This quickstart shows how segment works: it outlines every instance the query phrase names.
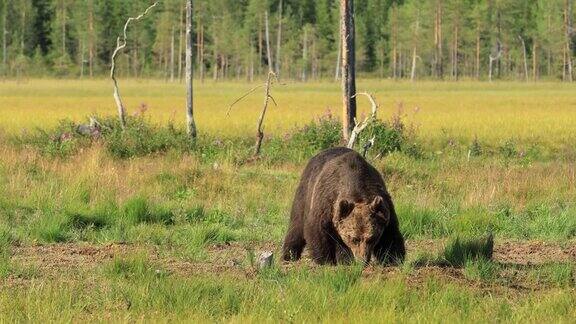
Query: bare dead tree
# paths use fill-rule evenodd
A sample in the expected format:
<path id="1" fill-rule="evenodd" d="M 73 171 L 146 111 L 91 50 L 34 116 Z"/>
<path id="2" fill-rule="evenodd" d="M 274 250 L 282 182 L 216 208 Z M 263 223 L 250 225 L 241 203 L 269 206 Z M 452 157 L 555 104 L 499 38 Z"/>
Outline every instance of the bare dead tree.
<path id="1" fill-rule="evenodd" d="M 279 7 L 279 15 L 277 40 L 276 55 L 275 68 L 275 72 L 278 76 L 280 75 L 281 63 L 281 51 L 282 41 L 282 37 L 283 9 L 283 2 L 284 1 L 280 0 Z"/>
<path id="2" fill-rule="evenodd" d="M 193 18 L 193 7 L 192 0 L 187 0 L 186 5 L 186 86 L 187 92 L 186 101 L 187 123 L 187 131 L 189 136 L 193 139 L 197 137 L 197 131 L 193 114 L 193 36 L 192 32 Z"/>
<path id="3" fill-rule="evenodd" d="M 500 60 L 500 59 L 502 55 L 502 51 L 500 42 L 498 40 L 496 47 L 497 51 L 496 55 L 489 54 L 489 81 L 492 82 L 493 78 L 493 63 L 496 61 Z"/>
<path id="4" fill-rule="evenodd" d="M 251 89 L 242 96 L 233 102 L 229 107 L 227 113 L 228 117 L 234 105 L 241 101 L 249 95 L 253 93 L 257 90 L 263 88 L 265 89 L 265 92 L 263 108 L 259 117 L 257 124 L 256 144 L 254 151 L 254 157 L 259 156 L 261 150 L 261 146 L 264 138 L 263 128 L 263 124 L 269 104 L 270 100 L 277 106 L 277 105 L 274 99 L 271 95 L 271 87 L 274 81 L 278 82 L 277 76 L 273 71 L 269 71 L 268 76 L 266 81 L 264 85 L 259 85 Z"/>
<path id="5" fill-rule="evenodd" d="M 170 82 L 174 82 L 175 76 L 175 27 L 176 26 L 172 25 L 171 36 L 170 56 Z"/>
<path id="6" fill-rule="evenodd" d="M 127 30 L 130 24 L 134 21 L 138 21 L 145 17 L 153 8 L 157 6 L 158 2 L 154 2 L 153 4 L 146 9 L 143 13 L 136 17 L 129 17 L 126 22 L 123 29 L 123 34 L 117 38 L 117 46 L 112 55 L 111 61 L 111 65 L 110 76 L 113 81 L 114 89 L 114 97 L 118 111 L 120 123 L 122 128 L 125 128 L 126 124 L 126 115 L 125 108 L 122 101 L 120 94 L 117 80 L 115 75 L 116 69 L 116 58 L 121 51 L 127 46 Z"/>
<path id="7" fill-rule="evenodd" d="M 564 81 L 573 82 L 573 73 L 572 50 L 572 36 L 574 32 L 572 26 L 572 0 L 565 0 L 564 16 L 565 34 L 566 44 L 565 42 L 564 57 L 564 67 L 563 69 Z"/>
<path id="8" fill-rule="evenodd" d="M 184 35 L 183 37 L 185 21 L 184 23 L 185 17 L 185 6 L 183 5 L 180 10 L 179 20 L 178 23 L 179 27 L 178 46 L 178 70 L 177 74 L 180 83 L 182 80 L 183 62 L 182 57 L 183 59 L 183 43 Z"/>
<path id="9" fill-rule="evenodd" d="M 436 77 L 443 78 L 443 47 L 442 49 L 443 41 L 442 31 L 443 29 L 442 25 L 443 15 L 443 0 L 436 0 L 435 11 L 434 34 L 434 42 L 435 46 L 434 57 L 434 72 Z"/>
<path id="10" fill-rule="evenodd" d="M 392 72 L 393 78 L 395 81 L 398 77 L 398 17 L 398 11 L 397 4 L 393 2 L 392 7 L 392 15 L 391 19 L 392 29 L 391 41 L 392 45 Z"/>
<path id="11" fill-rule="evenodd" d="M 269 25 L 269 17 L 268 10 L 266 10 L 265 13 L 265 35 L 266 47 L 268 64 L 269 70 L 272 71 L 273 69 L 273 64 L 271 54 L 270 42 Z"/>
<path id="12" fill-rule="evenodd" d="M 1 32 L 2 34 L 2 51 L 3 55 L 2 62 L 3 68 L 6 69 L 7 63 L 7 37 L 9 33 L 7 29 L 7 10 L 6 7 L 3 11 L 3 24 Z"/>
<path id="13" fill-rule="evenodd" d="M 264 136 L 262 127 L 263 123 L 270 99 L 275 102 L 273 98 L 271 97 L 270 93 L 270 89 L 273 79 L 276 79 L 276 75 L 274 72 L 270 71 L 267 78 L 265 89 L 265 95 L 263 108 L 257 123 L 257 137 L 254 155 L 257 156 L 260 154 L 261 147 Z"/>
<path id="14" fill-rule="evenodd" d="M 301 80 L 304 82 L 308 81 L 307 80 L 307 76 L 308 58 L 308 30 L 307 25 L 304 29 L 303 42 L 302 61 L 302 67 Z"/>
<path id="15" fill-rule="evenodd" d="M 94 61 L 95 52 L 94 45 L 95 41 L 94 40 L 94 5 L 93 0 L 89 0 L 88 3 L 88 46 L 89 74 L 91 78 L 93 77 Z"/>
<path id="16" fill-rule="evenodd" d="M 418 47 L 418 43 L 419 41 L 417 39 L 419 34 L 420 24 L 420 16 L 419 11 L 415 23 L 414 36 L 412 54 L 411 79 L 412 82 L 414 82 L 416 77 L 416 67 L 418 55 L 417 53 Z"/>
<path id="17" fill-rule="evenodd" d="M 354 127 L 354 120 L 356 116 L 356 100 L 354 96 L 356 92 L 355 71 L 355 31 L 354 8 L 354 0 L 340 0 L 340 15 L 341 21 L 340 32 L 342 48 L 342 85 L 343 107 L 343 136 L 345 140 L 349 140 L 352 131 Z"/>
<path id="18" fill-rule="evenodd" d="M 339 81 L 340 77 L 341 68 L 340 67 L 342 52 L 342 43 L 340 38 L 338 41 L 338 49 L 336 66 L 335 73 L 335 81 Z"/>
<path id="19" fill-rule="evenodd" d="M 355 119 L 355 126 L 352 131 L 350 138 L 347 145 L 348 148 L 353 149 L 359 136 L 361 132 L 373 122 L 377 119 L 377 113 L 379 106 L 376 101 L 373 95 L 369 93 L 363 92 L 355 95 L 354 96 L 362 95 L 368 97 L 371 103 L 371 113 L 364 121 L 360 123 Z M 374 139 L 369 141 L 370 147 L 364 148 L 364 156 L 366 151 L 374 144 Z"/>
<path id="20" fill-rule="evenodd" d="M 527 53 L 526 44 L 524 38 L 520 35 L 518 35 L 518 37 L 522 45 L 523 55 L 524 70 L 525 80 L 528 81 L 529 81 L 528 61 L 527 57 Z"/>

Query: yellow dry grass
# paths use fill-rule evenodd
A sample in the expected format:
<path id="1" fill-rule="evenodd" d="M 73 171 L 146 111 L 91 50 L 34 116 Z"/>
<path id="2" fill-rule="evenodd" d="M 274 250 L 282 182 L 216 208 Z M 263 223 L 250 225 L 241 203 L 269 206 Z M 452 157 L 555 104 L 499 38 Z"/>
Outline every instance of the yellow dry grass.
<path id="1" fill-rule="evenodd" d="M 399 107 L 417 124 L 423 137 L 433 138 L 445 134 L 456 137 L 470 138 L 477 136 L 484 141 L 493 143 L 511 139 L 530 139 L 548 143 L 576 141 L 576 85 L 560 83 L 527 83 L 499 82 L 495 83 L 459 82 L 421 82 L 415 83 L 386 81 L 362 80 L 358 86 L 359 90 L 373 92 L 381 104 L 381 117 L 386 118 L 397 112 Z M 106 80 L 81 81 L 77 80 L 28 80 L 24 82 L 6 81 L 0 83 L 0 127 L 9 132 L 18 132 L 22 129 L 55 124 L 59 119 L 68 118 L 80 121 L 90 114 L 115 114 L 111 84 Z M 262 94 L 258 91 L 234 107 L 230 118 L 225 115 L 230 103 L 255 85 L 241 82 L 216 83 L 211 81 L 195 85 L 195 104 L 197 123 L 201 132 L 226 135 L 253 134 L 262 103 Z M 271 109 L 265 123 L 268 133 L 278 133 L 306 123 L 330 109 L 336 114 L 340 113 L 339 83 L 297 83 L 287 82 L 287 84 L 274 87 L 273 94 L 280 107 Z M 164 123 L 171 120 L 183 126 L 184 116 L 184 85 L 154 80 L 121 80 L 121 90 L 130 114 L 134 112 L 144 103 L 148 108 L 147 114 L 155 121 Z M 360 99 L 361 113 L 368 111 L 368 103 Z"/>

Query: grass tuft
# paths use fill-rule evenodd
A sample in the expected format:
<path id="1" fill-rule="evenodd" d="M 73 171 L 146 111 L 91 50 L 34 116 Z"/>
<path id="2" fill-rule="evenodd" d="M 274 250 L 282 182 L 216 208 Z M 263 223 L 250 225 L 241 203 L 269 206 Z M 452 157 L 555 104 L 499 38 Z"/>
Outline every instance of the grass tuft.
<path id="1" fill-rule="evenodd" d="M 167 209 L 160 206 L 151 206 L 146 198 L 140 196 L 136 196 L 126 201 L 123 207 L 123 215 L 126 220 L 132 224 L 151 223 L 155 223 L 168 225 L 173 223 L 174 215 Z"/>
<path id="2" fill-rule="evenodd" d="M 444 260 L 453 266 L 459 267 L 464 266 L 468 262 L 482 259 L 487 260 L 491 260 L 493 255 L 494 241 L 493 235 L 490 233 L 487 237 L 478 239 L 479 238 L 469 238 L 465 239 L 457 237 L 449 242 L 445 247 L 443 254 Z"/>
<path id="3" fill-rule="evenodd" d="M 481 281 L 485 281 L 490 282 L 495 280 L 498 276 L 500 268 L 497 264 L 490 260 L 485 258 L 479 258 L 474 260 L 468 259 L 464 266 L 464 274 L 468 279 Z"/>

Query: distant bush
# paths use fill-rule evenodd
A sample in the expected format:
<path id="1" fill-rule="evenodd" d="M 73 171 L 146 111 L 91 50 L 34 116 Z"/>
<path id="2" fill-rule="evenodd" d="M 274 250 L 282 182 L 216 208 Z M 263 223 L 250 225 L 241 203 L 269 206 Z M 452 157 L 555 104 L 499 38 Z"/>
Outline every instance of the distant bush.
<path id="1" fill-rule="evenodd" d="M 76 153 L 80 148 L 89 146 L 95 142 L 102 142 L 110 156 L 123 159 L 165 152 L 171 149 L 182 151 L 190 151 L 194 145 L 184 130 L 177 129 L 172 124 L 165 127 L 152 124 L 144 116 L 128 116 L 126 120 L 127 125 L 124 130 L 117 119 L 112 117 L 98 119 L 99 126 L 91 128 L 85 125 L 79 125 L 69 120 L 62 120 L 56 127 L 47 130 L 37 129 L 32 132 L 27 132 L 15 138 L 13 142 L 20 146 L 31 146 L 36 148 L 43 154 L 56 157 L 67 157 Z"/>
<path id="2" fill-rule="evenodd" d="M 401 151 L 405 140 L 405 136 L 402 128 L 394 128 L 390 122 L 379 120 L 377 120 L 369 125 L 360 136 L 358 146 L 363 145 L 373 137 L 375 138 L 374 145 L 371 149 L 375 155 L 384 156 L 394 152 Z"/>
<path id="3" fill-rule="evenodd" d="M 33 147 L 39 150 L 42 154 L 55 157 L 66 157 L 74 154 L 81 147 L 89 144 L 90 140 L 84 137 L 79 136 L 75 131 L 76 125 L 70 120 L 61 120 L 56 127 L 46 130 L 38 128 L 31 132 L 26 131 L 12 140 L 15 145 L 24 147 L 29 146 Z"/>
<path id="4" fill-rule="evenodd" d="M 172 149 L 179 151 L 190 151 L 193 147 L 193 143 L 184 130 L 178 129 L 171 124 L 165 127 L 155 126 L 143 117 L 128 117 L 125 130 L 121 128 L 119 122 L 115 119 L 108 119 L 103 122 L 104 125 L 102 135 L 107 151 L 114 157 L 124 159 L 139 156 L 144 156 L 157 153 L 162 153 Z"/>
<path id="5" fill-rule="evenodd" d="M 374 144 L 370 150 L 373 155 L 383 157 L 394 152 L 403 152 L 412 157 L 422 157 L 422 149 L 416 140 L 416 129 L 415 125 L 406 123 L 405 115 L 403 115 L 400 110 L 388 120 L 382 120 L 378 119 L 373 122 L 361 133 L 357 144 L 359 147 L 365 145 L 370 139 L 374 138 Z"/>
<path id="6" fill-rule="evenodd" d="M 165 126 L 153 124 L 142 114 L 135 116 L 128 116 L 124 130 L 116 117 L 97 118 L 97 126 L 77 124 L 70 120 L 63 120 L 57 126 L 47 130 L 39 129 L 21 134 L 12 140 L 19 146 L 36 148 L 44 155 L 65 158 L 77 153 L 80 149 L 89 147 L 95 143 L 102 145 L 110 156 L 120 159 L 125 159 L 169 152 L 194 153 L 204 161 L 210 162 L 226 159 L 242 163 L 251 160 L 254 140 L 248 137 L 217 138 L 204 135 L 192 141 L 183 128 L 178 128 L 171 124 Z M 315 119 L 310 123 L 282 136 L 265 135 L 262 157 L 270 162 L 287 161 L 303 162 L 320 151 L 330 148 L 344 145 L 340 120 L 328 110 L 325 114 Z M 418 156 L 422 153 L 414 138 L 414 128 L 405 124 L 401 117 L 397 116 L 388 121 L 376 120 L 361 134 L 357 148 L 364 144 L 370 138 L 375 137 L 375 144 L 371 151 L 374 155 L 383 156 L 396 151 L 402 151 L 412 156 Z"/>
<path id="7" fill-rule="evenodd" d="M 342 127 L 340 121 L 328 110 L 325 114 L 289 135 L 290 146 L 294 148 L 305 149 L 316 152 L 340 145 L 341 144 L 342 138 Z"/>

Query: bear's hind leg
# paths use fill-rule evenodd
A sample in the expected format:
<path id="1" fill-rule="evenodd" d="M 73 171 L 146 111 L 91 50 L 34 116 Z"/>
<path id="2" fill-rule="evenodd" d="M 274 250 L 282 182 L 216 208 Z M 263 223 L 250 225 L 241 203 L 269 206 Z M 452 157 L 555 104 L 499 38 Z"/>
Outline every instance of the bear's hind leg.
<path id="1" fill-rule="evenodd" d="M 303 231 L 302 226 L 296 226 L 290 228 L 285 238 L 283 246 L 283 261 L 296 261 L 300 259 L 304 248 L 306 244 Z"/>

